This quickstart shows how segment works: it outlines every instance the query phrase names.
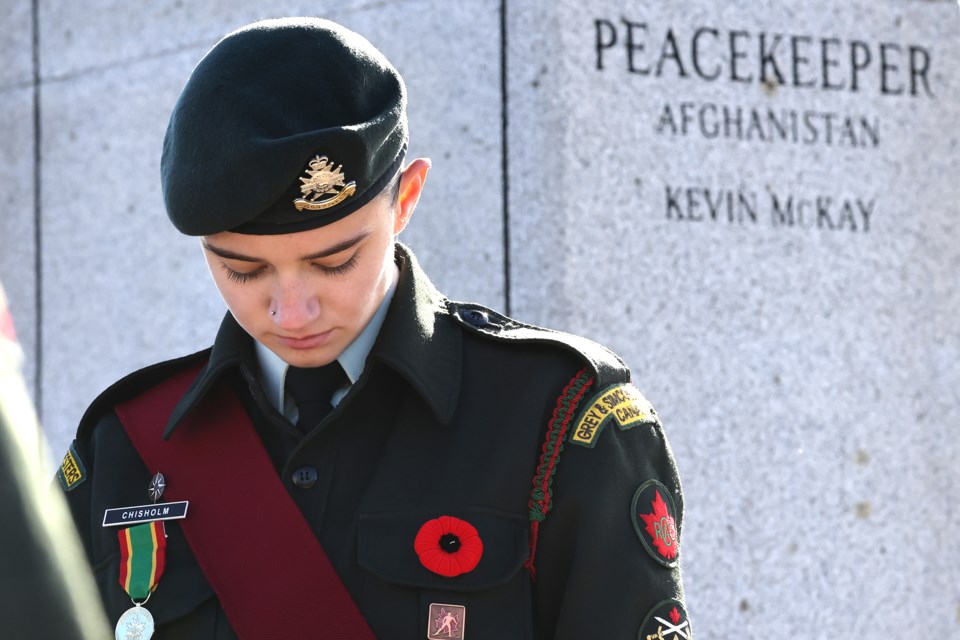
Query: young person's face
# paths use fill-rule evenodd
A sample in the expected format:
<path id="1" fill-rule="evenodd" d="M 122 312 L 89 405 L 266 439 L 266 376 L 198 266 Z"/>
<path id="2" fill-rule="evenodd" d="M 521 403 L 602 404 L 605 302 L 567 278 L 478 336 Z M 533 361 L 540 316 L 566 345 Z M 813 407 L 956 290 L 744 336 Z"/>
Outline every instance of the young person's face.
<path id="1" fill-rule="evenodd" d="M 395 237 L 403 230 L 417 202 L 429 165 L 428 161 L 416 160 L 404 171 L 401 178 L 399 199 L 395 204 L 388 194 L 378 197 L 341 220 L 316 229 L 284 235 L 249 235 L 225 232 L 202 237 L 204 254 L 214 281 L 232 315 L 247 332 L 289 364 L 301 367 L 321 366 L 333 361 L 363 330 L 383 300 L 393 278 Z"/>

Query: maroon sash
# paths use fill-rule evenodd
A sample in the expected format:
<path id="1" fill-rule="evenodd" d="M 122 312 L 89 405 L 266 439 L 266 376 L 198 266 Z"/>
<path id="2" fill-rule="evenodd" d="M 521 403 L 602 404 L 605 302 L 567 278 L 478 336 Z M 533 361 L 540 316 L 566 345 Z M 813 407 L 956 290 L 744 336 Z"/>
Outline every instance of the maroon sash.
<path id="1" fill-rule="evenodd" d="M 170 501 L 190 500 L 189 516 L 179 523 L 192 550 L 238 637 L 260 640 L 319 639 L 374 640 L 374 636 L 299 509 L 282 484 L 250 420 L 237 397 L 224 383 L 215 386 L 166 442 L 161 438 L 170 414 L 199 372 L 198 366 L 178 374 L 144 394 L 116 407 L 116 412 L 136 450 L 152 474 L 161 470 L 170 482 L 165 495 Z"/>

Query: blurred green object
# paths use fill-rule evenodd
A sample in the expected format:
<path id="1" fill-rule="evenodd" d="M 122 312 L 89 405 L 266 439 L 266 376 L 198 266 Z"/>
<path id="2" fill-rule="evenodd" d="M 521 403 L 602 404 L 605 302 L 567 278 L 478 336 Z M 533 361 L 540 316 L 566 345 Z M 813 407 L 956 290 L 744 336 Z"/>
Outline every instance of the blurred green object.
<path id="1" fill-rule="evenodd" d="M 23 354 L 17 342 L 3 289 L 0 284 L 0 523 L 0 624 L 3 638 L 46 638 L 92 640 L 112 637 L 87 563 L 61 493 L 52 487 L 44 455 L 45 448 L 34 410 L 21 374 Z"/>

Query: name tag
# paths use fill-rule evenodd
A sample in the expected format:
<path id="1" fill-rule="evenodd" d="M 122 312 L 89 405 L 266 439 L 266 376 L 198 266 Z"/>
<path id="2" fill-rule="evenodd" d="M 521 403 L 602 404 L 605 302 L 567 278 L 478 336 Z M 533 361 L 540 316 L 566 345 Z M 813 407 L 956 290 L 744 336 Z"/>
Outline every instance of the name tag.
<path id="1" fill-rule="evenodd" d="M 104 514 L 103 526 L 107 527 L 124 525 L 125 526 L 156 521 L 180 519 L 186 518 L 189 501 L 181 501 L 179 502 L 161 503 L 127 507 L 107 509 Z"/>

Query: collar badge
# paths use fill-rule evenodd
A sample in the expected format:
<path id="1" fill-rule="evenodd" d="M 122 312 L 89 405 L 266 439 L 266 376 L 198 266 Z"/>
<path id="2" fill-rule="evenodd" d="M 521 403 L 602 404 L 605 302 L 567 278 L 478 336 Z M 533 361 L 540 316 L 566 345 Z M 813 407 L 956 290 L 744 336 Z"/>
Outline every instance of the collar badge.
<path id="1" fill-rule="evenodd" d="M 342 165 L 337 165 L 334 169 L 334 164 L 325 156 L 316 155 L 310 162 L 306 171 L 307 177 L 300 177 L 302 197 L 293 201 L 297 210 L 321 210 L 333 207 L 355 193 L 356 189 L 355 180 L 345 184 L 345 177 L 342 172 Z M 319 198 L 328 194 L 334 194 L 330 197 L 325 199 Z"/>

